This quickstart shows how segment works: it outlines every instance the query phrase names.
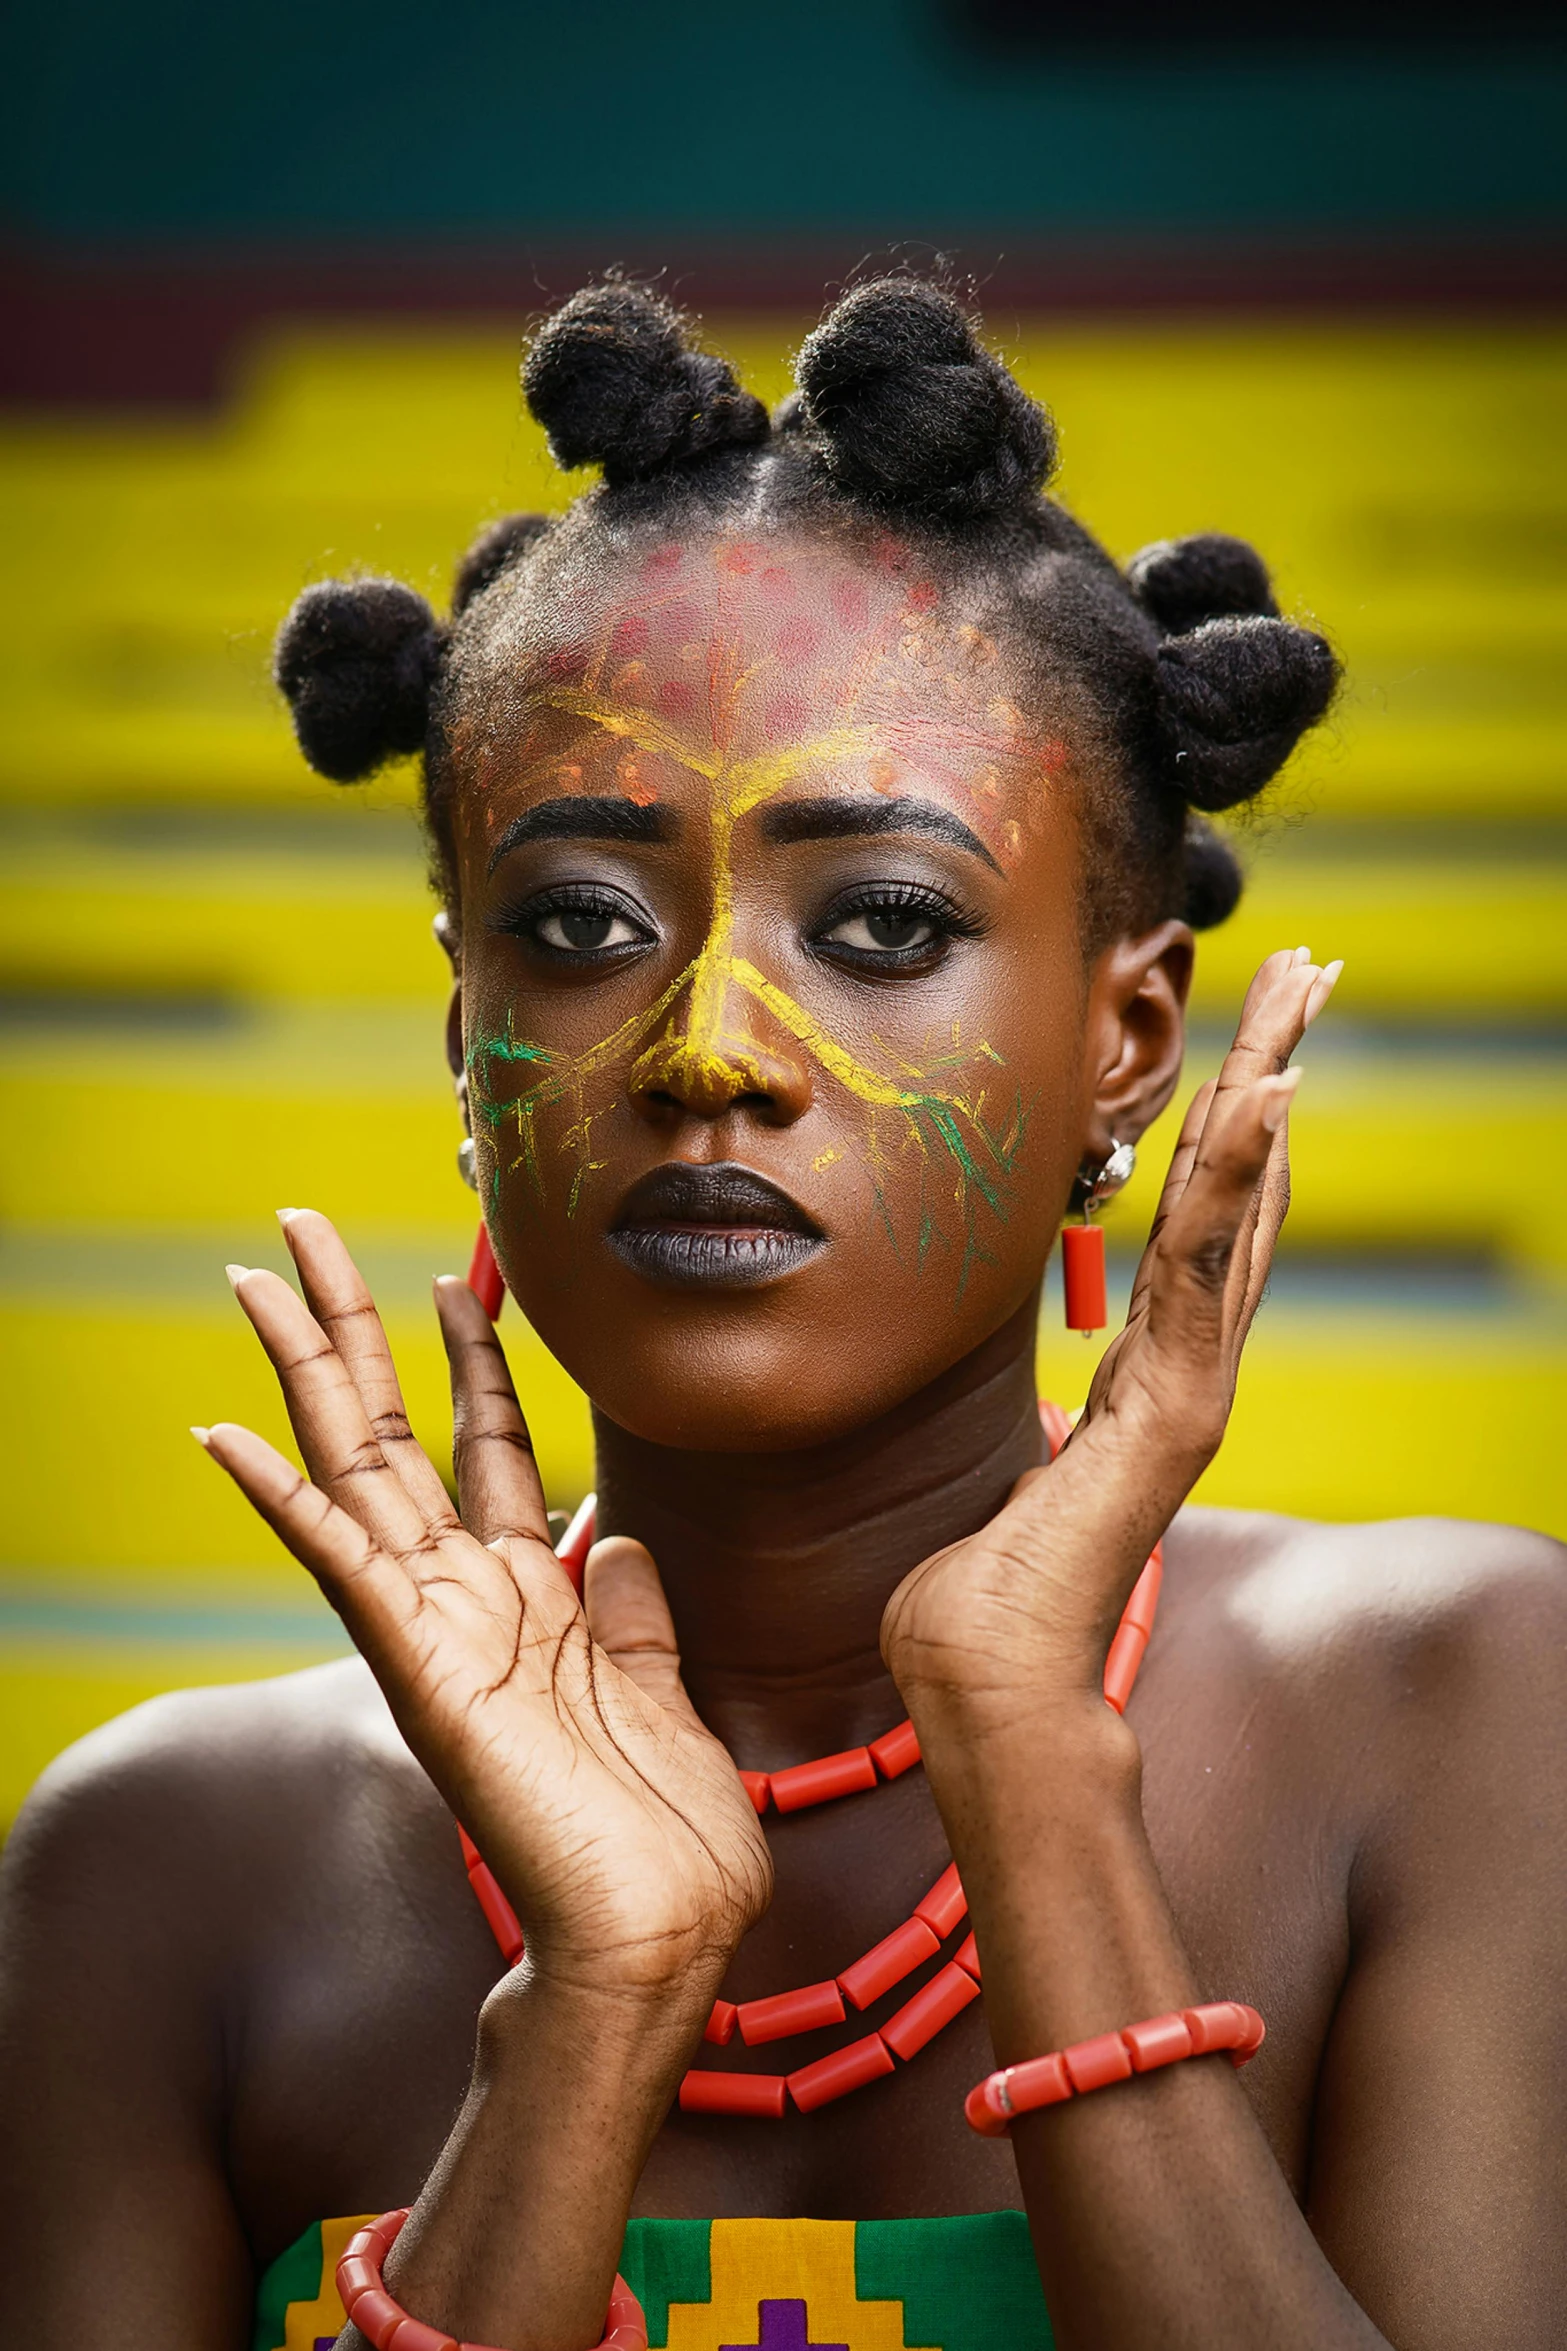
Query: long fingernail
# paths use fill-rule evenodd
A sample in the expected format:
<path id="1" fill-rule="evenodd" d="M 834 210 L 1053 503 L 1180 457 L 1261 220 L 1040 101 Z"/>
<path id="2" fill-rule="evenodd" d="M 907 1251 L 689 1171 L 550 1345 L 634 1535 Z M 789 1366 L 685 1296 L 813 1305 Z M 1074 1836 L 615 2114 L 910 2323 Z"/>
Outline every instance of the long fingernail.
<path id="1" fill-rule="evenodd" d="M 247 1275 L 251 1269 L 240 1264 L 227 1264 L 224 1269 L 231 1286 L 237 1291 L 239 1284 Z"/>
<path id="2" fill-rule="evenodd" d="M 1267 1091 L 1262 1104 L 1261 1117 L 1266 1132 L 1276 1133 L 1285 1120 L 1303 1073 L 1298 1069 L 1293 1069 L 1275 1078 L 1264 1081 Z"/>
<path id="3" fill-rule="evenodd" d="M 1297 966 L 1311 962 L 1311 954 L 1308 946 L 1302 945 L 1295 950 L 1293 960 Z"/>
<path id="4" fill-rule="evenodd" d="M 293 1206 L 276 1209 L 275 1214 L 278 1221 L 286 1228 L 291 1219 L 301 1212 Z"/>
<path id="5" fill-rule="evenodd" d="M 1343 959 L 1337 959 L 1324 967 L 1310 990 L 1303 1018 L 1303 1026 L 1309 1027 L 1329 1000 L 1344 966 Z"/>
<path id="6" fill-rule="evenodd" d="M 211 1433 L 209 1428 L 192 1424 L 189 1432 L 202 1448 L 210 1451 L 210 1441 Z"/>

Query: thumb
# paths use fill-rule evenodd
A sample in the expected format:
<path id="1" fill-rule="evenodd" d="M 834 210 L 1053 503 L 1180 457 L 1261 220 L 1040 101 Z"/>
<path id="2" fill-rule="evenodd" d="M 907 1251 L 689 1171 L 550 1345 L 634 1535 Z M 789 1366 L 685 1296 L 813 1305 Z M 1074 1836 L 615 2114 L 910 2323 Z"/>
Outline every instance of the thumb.
<path id="1" fill-rule="evenodd" d="M 672 1620 L 655 1562 L 644 1544 L 618 1535 L 594 1543 L 587 1556 L 583 1582 L 583 1605 L 592 1638 L 618 1668 L 657 1704 L 690 1720 L 697 1720 L 680 1678 L 680 1662 Z"/>

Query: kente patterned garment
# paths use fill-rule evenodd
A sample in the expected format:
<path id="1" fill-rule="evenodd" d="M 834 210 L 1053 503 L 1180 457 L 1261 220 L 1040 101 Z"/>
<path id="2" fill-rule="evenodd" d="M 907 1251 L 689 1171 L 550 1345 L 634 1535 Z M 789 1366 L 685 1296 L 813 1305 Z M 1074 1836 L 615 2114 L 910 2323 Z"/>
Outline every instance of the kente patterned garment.
<path id="1" fill-rule="evenodd" d="M 631 2221 L 619 2267 L 646 2311 L 650 2350 L 665 2351 L 1051 2351 L 1053 2339 L 1023 2213 L 1004 2211 L 980 2215 L 872 2222 L 756 2219 Z M 329 2351 L 346 2320 L 334 2283 L 336 2264 L 351 2235 L 373 2214 L 317 2223 L 268 2269 L 260 2285 L 253 2351 Z"/>

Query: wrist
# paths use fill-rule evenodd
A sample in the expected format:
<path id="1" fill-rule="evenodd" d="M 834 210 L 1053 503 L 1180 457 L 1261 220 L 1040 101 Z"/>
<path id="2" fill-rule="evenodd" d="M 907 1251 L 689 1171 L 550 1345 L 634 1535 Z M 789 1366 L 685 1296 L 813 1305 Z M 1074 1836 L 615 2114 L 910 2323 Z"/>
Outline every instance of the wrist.
<path id="1" fill-rule="evenodd" d="M 548 2054 L 586 2072 L 657 2078 L 683 2064 L 707 2021 L 724 1967 L 724 1958 L 658 1980 L 645 1975 L 625 1982 L 612 1975 L 587 1975 L 538 1963 L 531 1953 L 497 1983 L 481 2006 L 479 2024 L 479 2070 L 508 2073 L 519 2068 L 532 2072 Z"/>

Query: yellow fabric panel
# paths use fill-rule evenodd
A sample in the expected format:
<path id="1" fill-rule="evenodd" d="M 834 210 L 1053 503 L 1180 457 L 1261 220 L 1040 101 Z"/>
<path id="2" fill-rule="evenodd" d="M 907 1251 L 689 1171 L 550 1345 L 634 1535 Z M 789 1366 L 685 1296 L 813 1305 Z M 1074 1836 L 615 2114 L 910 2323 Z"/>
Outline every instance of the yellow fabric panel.
<path id="1" fill-rule="evenodd" d="M 706 2304 L 671 2304 L 669 2318 L 668 2351 L 722 2351 L 723 2346 L 755 2344 L 758 2339 L 759 2300 L 804 2300 L 809 2342 L 845 2345 L 845 2351 L 905 2351 L 901 2302 L 860 2302 L 855 2282 L 855 2224 L 851 2221 L 734 2219 L 714 2221 L 711 2231 L 712 2300 Z"/>
<path id="2" fill-rule="evenodd" d="M 334 2281 L 336 2267 L 354 2233 L 377 2215 L 370 2214 L 323 2221 L 321 2230 L 323 2254 L 320 2293 L 311 2303 L 294 2303 L 289 2307 L 282 2351 L 313 2351 L 319 2337 L 335 2337 L 346 2324 L 346 2315 Z"/>

